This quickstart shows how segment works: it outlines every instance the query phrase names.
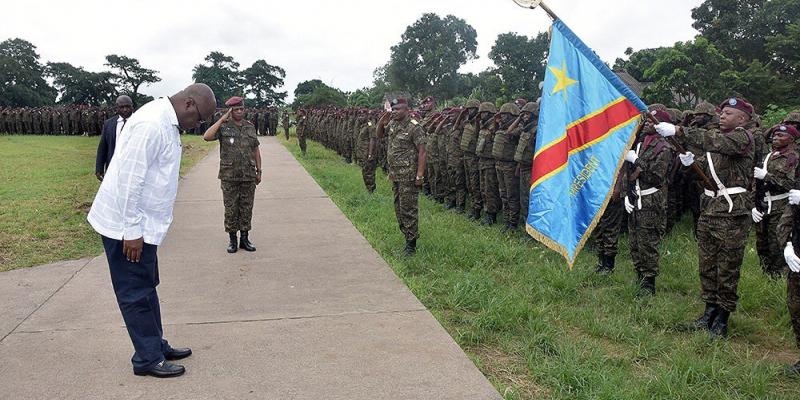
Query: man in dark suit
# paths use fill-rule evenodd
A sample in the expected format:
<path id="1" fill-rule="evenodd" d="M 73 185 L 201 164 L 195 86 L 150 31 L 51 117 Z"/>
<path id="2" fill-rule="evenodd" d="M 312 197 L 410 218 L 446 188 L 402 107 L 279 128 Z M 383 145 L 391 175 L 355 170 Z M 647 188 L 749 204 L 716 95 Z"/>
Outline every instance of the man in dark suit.
<path id="1" fill-rule="evenodd" d="M 108 119 L 104 123 L 96 157 L 96 162 L 95 175 L 101 182 L 113 156 L 115 150 L 117 135 L 119 135 L 128 119 L 132 114 L 134 110 L 132 101 L 130 97 L 126 95 L 120 95 L 116 101 L 116 115 Z"/>

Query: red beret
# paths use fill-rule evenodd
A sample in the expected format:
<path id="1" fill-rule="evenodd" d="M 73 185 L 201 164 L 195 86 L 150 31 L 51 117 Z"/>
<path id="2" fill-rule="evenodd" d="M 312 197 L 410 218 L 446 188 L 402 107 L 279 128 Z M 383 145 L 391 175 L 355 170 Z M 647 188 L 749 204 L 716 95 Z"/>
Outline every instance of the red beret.
<path id="1" fill-rule="evenodd" d="M 394 108 L 398 106 L 405 105 L 407 106 L 408 104 L 408 100 L 402 97 L 397 97 L 399 98 L 392 99 L 390 103 L 391 107 Z"/>
<path id="2" fill-rule="evenodd" d="M 673 122 L 671 117 L 669 113 L 660 109 L 653 109 L 648 112 L 660 122 L 666 122 L 671 123 Z"/>
<path id="3" fill-rule="evenodd" d="M 794 126 L 787 124 L 778 124 L 770 129 L 769 133 L 772 134 L 779 132 L 787 133 L 795 139 L 800 138 L 800 132 Z"/>
<path id="4" fill-rule="evenodd" d="M 731 98 L 720 104 L 719 109 L 721 110 L 727 107 L 737 109 L 745 113 L 749 116 L 752 116 L 754 110 L 752 105 L 743 99 L 738 97 L 733 97 L 735 98 Z"/>
<path id="5" fill-rule="evenodd" d="M 233 96 L 225 102 L 225 105 L 231 107 L 242 106 L 243 104 L 243 98 L 238 96 Z"/>

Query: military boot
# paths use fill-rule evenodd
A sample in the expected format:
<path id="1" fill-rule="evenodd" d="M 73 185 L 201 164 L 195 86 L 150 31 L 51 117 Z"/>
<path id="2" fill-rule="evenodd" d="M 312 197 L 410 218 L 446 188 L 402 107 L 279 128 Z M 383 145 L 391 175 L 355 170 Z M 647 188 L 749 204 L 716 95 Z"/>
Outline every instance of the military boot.
<path id="1" fill-rule="evenodd" d="M 728 323 L 730 312 L 721 308 L 720 308 L 717 316 L 711 325 L 710 332 L 710 336 L 717 338 L 724 338 L 727 336 L 728 328 Z"/>
<path id="2" fill-rule="evenodd" d="M 407 240 L 406 243 L 403 253 L 404 256 L 408 257 L 413 256 L 416 252 L 416 239 L 412 240 Z"/>
<path id="3" fill-rule="evenodd" d="M 637 297 L 655 296 L 655 277 L 644 277 L 640 279 L 640 289 L 638 293 L 637 292 Z"/>
<path id="4" fill-rule="evenodd" d="M 247 251 L 251 252 L 256 251 L 256 249 L 253 244 L 249 241 L 249 236 L 247 231 L 241 231 L 241 236 L 240 240 L 239 247 Z"/>
<path id="5" fill-rule="evenodd" d="M 496 213 L 489 213 L 487 212 L 482 222 L 480 222 L 484 225 L 491 225 L 495 224 L 496 220 Z"/>
<path id="6" fill-rule="evenodd" d="M 229 253 L 233 253 L 237 252 L 238 248 L 238 242 L 237 233 L 235 232 L 230 232 L 229 235 L 230 240 L 229 245 L 227 248 L 227 252 Z"/>
<path id="7" fill-rule="evenodd" d="M 787 367 L 785 371 L 786 374 L 792 376 L 796 376 L 800 375 L 800 361 L 798 361 L 798 362 L 792 365 Z"/>
<path id="8" fill-rule="evenodd" d="M 472 221 L 476 221 L 480 220 L 481 211 L 479 210 L 472 209 L 470 212 L 469 216 L 468 214 L 468 219 Z"/>
<path id="9" fill-rule="evenodd" d="M 450 210 L 456 208 L 455 200 L 451 200 L 445 204 L 445 209 Z"/>
<path id="10" fill-rule="evenodd" d="M 684 327 L 685 330 L 691 331 L 704 330 L 708 330 L 711 328 L 712 324 L 717 317 L 719 313 L 720 309 L 718 305 L 713 303 L 706 303 L 705 311 L 699 318 L 691 322 L 687 323 Z"/>
<path id="11" fill-rule="evenodd" d="M 454 207 L 454 211 L 459 214 L 463 214 L 467 211 L 465 211 L 465 206 L 461 205 L 460 206 L 456 206 Z"/>

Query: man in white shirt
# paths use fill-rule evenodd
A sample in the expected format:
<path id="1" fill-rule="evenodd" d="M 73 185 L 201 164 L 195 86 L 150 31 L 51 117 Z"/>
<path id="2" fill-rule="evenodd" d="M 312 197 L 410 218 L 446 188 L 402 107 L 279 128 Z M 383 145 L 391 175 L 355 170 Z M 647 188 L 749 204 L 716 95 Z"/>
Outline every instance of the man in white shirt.
<path id="1" fill-rule="evenodd" d="M 172 221 L 172 212 L 177 191 L 181 154 L 180 129 L 194 129 L 211 117 L 216 108 L 216 101 L 212 90 L 205 84 L 193 84 L 172 97 L 155 100 L 143 106 L 128 119 L 118 139 L 114 156 L 109 165 L 88 216 L 89 223 L 101 235 L 109 265 L 112 283 L 120 309 L 135 350 L 132 360 L 134 374 L 161 377 L 181 376 L 185 371 L 184 367 L 166 361 L 181 359 L 192 355 L 189 348 L 172 348 L 163 337 L 159 303 L 156 287 L 159 282 L 157 248 L 163 240 Z"/>

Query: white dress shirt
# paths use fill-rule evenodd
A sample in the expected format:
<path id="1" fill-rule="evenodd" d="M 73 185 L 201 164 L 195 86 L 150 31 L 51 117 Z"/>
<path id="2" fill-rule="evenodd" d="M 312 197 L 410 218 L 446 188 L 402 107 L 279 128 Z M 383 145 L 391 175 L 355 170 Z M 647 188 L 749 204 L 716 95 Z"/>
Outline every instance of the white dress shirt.
<path id="1" fill-rule="evenodd" d="M 116 128 L 116 137 L 118 138 L 121 131 L 126 123 L 126 121 L 123 117 L 119 116 L 117 121 Z"/>
<path id="2" fill-rule="evenodd" d="M 142 237 L 147 244 L 160 245 L 164 238 L 172 221 L 172 213 L 177 191 L 181 153 L 181 146 L 177 116 L 168 98 L 153 100 L 142 107 L 130 117 L 117 141 L 114 155 L 98 191 L 88 216 L 89 223 L 101 235 L 118 240 L 134 240 Z"/>

